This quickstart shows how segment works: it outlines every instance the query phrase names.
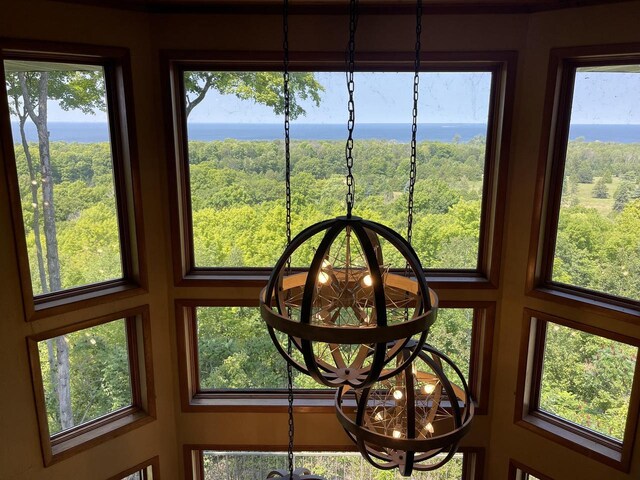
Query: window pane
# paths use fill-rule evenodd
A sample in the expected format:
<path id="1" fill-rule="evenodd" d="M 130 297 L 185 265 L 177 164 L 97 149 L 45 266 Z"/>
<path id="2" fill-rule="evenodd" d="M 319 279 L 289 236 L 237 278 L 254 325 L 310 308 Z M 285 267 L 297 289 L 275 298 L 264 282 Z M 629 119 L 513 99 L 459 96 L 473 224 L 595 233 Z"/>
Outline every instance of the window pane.
<path id="1" fill-rule="evenodd" d="M 576 73 L 568 144 L 567 149 L 556 247 L 551 280 L 614 295 L 636 299 L 640 298 L 640 65 L 578 68 Z"/>
<path id="2" fill-rule="evenodd" d="M 39 342 L 38 345 L 49 430 L 51 435 L 70 429 L 132 404 L 132 396 L 126 328 L 126 321 L 121 319 Z"/>
<path id="3" fill-rule="evenodd" d="M 469 377 L 471 354 L 472 334 L 474 315 L 474 309 L 448 308 L 439 308 L 437 320 L 431 328 L 427 341 L 431 345 L 450 357 L 463 374 L 466 381 L 469 382 Z M 449 366 L 445 365 L 445 373 L 454 383 L 458 382 L 458 377 L 454 374 Z"/>
<path id="4" fill-rule="evenodd" d="M 204 480 L 216 480 L 222 478 L 230 480 L 264 480 L 271 470 L 287 469 L 287 452 L 225 452 L 203 451 Z M 374 468 L 356 452 L 301 452 L 295 454 L 294 461 L 295 468 L 303 467 L 315 474 L 323 476 L 328 479 L 338 478 L 342 480 L 398 480 L 404 478 L 396 470 L 382 471 Z M 457 453 L 444 467 L 431 472 L 414 472 L 410 478 L 429 480 L 461 480 L 463 471 L 463 454 Z"/>
<path id="5" fill-rule="evenodd" d="M 543 370 L 541 382 L 540 409 L 586 428 L 621 441 L 623 439 L 638 350 L 636 347 L 553 323 L 548 323 L 546 329 L 546 340 L 543 359 Z"/>
<path id="6" fill-rule="evenodd" d="M 285 239 L 283 126 L 281 89 L 282 77 L 280 72 L 194 72 L 185 72 L 189 165 L 195 265 L 199 267 L 271 267 L 283 251 Z M 476 269 L 491 82 L 490 72 L 421 73 L 420 124 L 418 131 L 418 171 L 414 203 L 414 245 L 426 268 Z M 412 104 L 412 73 L 356 73 L 355 179 L 356 199 L 354 214 L 385 223 L 401 232 L 406 232 Z M 300 73 L 292 73 L 293 113 L 291 128 L 292 221 L 294 234 L 310 224 L 345 213 L 345 156 L 347 97 L 343 73 L 332 72 Z M 208 84 L 207 97 L 198 104 L 198 97 Z M 300 266 L 309 260 L 301 257 L 295 260 Z"/>
<path id="7" fill-rule="evenodd" d="M 287 387 L 286 374 L 286 362 L 279 354 L 272 342 L 258 308 L 252 307 L 196 307 L 197 338 L 200 385 L 201 390 L 265 388 L 270 389 L 283 389 Z M 432 328 L 427 341 L 451 357 L 468 379 L 473 318 L 473 309 L 439 309 L 438 319 Z M 294 370 L 294 387 L 299 388 L 327 388 L 307 376 Z M 451 379 L 458 378 L 446 370 Z M 301 354 L 297 360 L 304 363 Z"/>
<path id="8" fill-rule="evenodd" d="M 26 61 L 5 61 L 6 78 L 23 220 L 34 294 L 39 295 L 123 277 L 111 146 L 110 146 L 104 71 L 98 66 Z"/>

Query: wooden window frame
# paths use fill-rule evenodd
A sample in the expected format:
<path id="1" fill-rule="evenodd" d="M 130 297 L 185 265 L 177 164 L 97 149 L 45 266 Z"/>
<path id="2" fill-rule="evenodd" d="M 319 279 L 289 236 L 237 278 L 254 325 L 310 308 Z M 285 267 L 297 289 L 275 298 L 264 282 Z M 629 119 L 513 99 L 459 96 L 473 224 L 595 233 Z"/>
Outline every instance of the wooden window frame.
<path id="1" fill-rule="evenodd" d="M 199 384 L 199 368 L 195 322 L 195 308 L 200 307 L 258 307 L 258 299 L 212 300 L 192 300 L 180 299 L 175 302 L 179 379 L 182 412 L 287 412 L 287 398 L 286 389 L 254 389 L 231 391 L 201 390 Z M 496 306 L 495 302 L 469 301 L 440 301 L 440 308 L 449 309 L 474 309 L 470 356 L 469 387 L 476 406 L 476 415 L 488 415 L 489 391 Z M 311 413 L 334 412 L 334 390 L 310 389 L 296 389 L 294 409 L 297 413 Z"/>
<path id="2" fill-rule="evenodd" d="M 563 181 L 576 69 L 584 66 L 621 65 L 631 63 L 640 63 L 640 43 L 630 44 L 561 48 L 551 50 L 544 107 L 542 135 L 540 143 L 538 169 L 527 272 L 526 291 L 527 295 L 558 303 L 583 308 L 621 320 L 637 323 L 640 319 L 640 299 L 630 299 L 554 281 L 551 277 L 556 245 L 558 221 L 560 213 Z"/>
<path id="3" fill-rule="evenodd" d="M 44 465 L 49 466 L 124 433 L 153 421 L 156 416 L 155 394 L 152 359 L 149 308 L 145 305 L 47 331 L 27 337 L 27 343 L 31 369 L 32 380 Z M 131 405 L 92 420 L 51 436 L 49 432 L 41 366 L 39 357 L 38 342 L 121 319 L 125 321 L 127 336 L 127 343 L 132 400 Z"/>
<path id="4" fill-rule="evenodd" d="M 142 471 L 142 480 L 160 480 L 159 462 L 159 458 L 160 457 L 156 456 L 152 458 L 107 479 L 108 480 L 123 480 L 126 476 L 134 474 Z"/>
<path id="5" fill-rule="evenodd" d="M 509 465 L 509 471 L 508 480 L 529 480 L 528 475 L 533 475 L 540 480 L 553 480 L 551 477 L 544 475 L 533 469 L 532 469 L 517 461 L 510 458 Z"/>
<path id="6" fill-rule="evenodd" d="M 31 279 L 28 253 L 26 243 L 12 132 L 9 122 L 0 122 L 0 137 L 8 182 L 16 248 L 24 303 L 27 321 L 64 313 L 108 301 L 146 292 L 147 282 L 139 172 L 131 80 L 129 50 L 124 48 L 8 39 L 0 39 L 0 78 L 4 79 L 4 61 L 16 59 L 45 62 L 72 63 L 101 66 L 104 71 L 111 151 L 119 232 L 122 278 L 95 283 L 40 295 L 34 295 Z M 0 92 L 0 118 L 10 118 L 6 91 L 3 80 Z"/>
<path id="7" fill-rule="evenodd" d="M 640 360 L 636 362 L 623 440 L 619 442 L 611 438 L 539 409 L 539 403 L 544 355 L 546 328 L 549 322 L 640 348 L 640 340 L 630 337 L 538 311 L 525 308 L 521 341 L 514 422 L 518 425 L 579 453 L 583 454 L 614 468 L 625 472 L 629 471 L 640 409 Z"/>
<path id="8" fill-rule="evenodd" d="M 174 282 L 176 286 L 264 286 L 268 278 L 270 268 L 210 268 L 194 267 L 193 246 L 186 118 L 184 114 L 184 97 L 183 72 L 192 70 L 279 71 L 282 63 L 281 52 L 258 53 L 207 51 L 202 52 L 184 51 L 161 51 L 164 91 L 168 92 L 164 103 L 165 107 L 167 150 L 173 158 L 170 167 L 171 212 Z M 426 52 L 422 54 L 422 71 L 484 71 L 492 73 L 492 80 L 487 135 L 487 140 L 477 268 L 466 270 L 440 269 L 426 270 L 432 287 L 498 289 L 505 208 L 506 181 L 515 79 L 517 53 L 509 51 L 491 51 L 487 52 Z M 362 52 L 356 66 L 359 71 L 412 71 L 414 56 L 407 52 Z M 303 54 L 291 54 L 291 71 L 342 71 L 344 67 L 344 53 L 308 52 Z"/>
<path id="9" fill-rule="evenodd" d="M 183 444 L 184 472 L 186 480 L 204 480 L 204 475 L 202 455 L 205 450 L 235 452 L 233 451 L 287 452 L 287 445 L 231 445 L 209 444 Z M 463 475 L 461 480 L 483 480 L 485 467 L 485 448 L 463 446 L 458 448 L 457 453 L 463 453 Z M 301 452 L 357 452 L 356 446 L 296 445 L 294 451 Z"/>

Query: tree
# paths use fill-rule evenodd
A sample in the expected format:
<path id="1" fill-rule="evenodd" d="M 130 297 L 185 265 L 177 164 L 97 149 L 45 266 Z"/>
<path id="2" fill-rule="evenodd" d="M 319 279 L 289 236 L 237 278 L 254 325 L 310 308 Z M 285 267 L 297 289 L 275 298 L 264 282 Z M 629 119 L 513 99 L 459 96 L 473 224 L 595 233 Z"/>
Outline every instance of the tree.
<path id="1" fill-rule="evenodd" d="M 192 71 L 185 74 L 186 112 L 187 118 L 196 106 L 202 102 L 210 90 L 214 90 L 222 94 L 233 95 L 240 99 L 249 100 L 272 108 L 276 114 L 284 114 L 284 103 L 282 74 L 278 72 L 228 72 Z M 300 100 L 311 100 L 317 106 L 320 101 L 320 92 L 324 91 L 323 87 L 314 77 L 314 73 L 290 72 L 290 114 L 292 119 L 305 114 L 304 108 L 300 104 Z"/>
<path id="2" fill-rule="evenodd" d="M 621 212 L 629 201 L 635 189 L 634 185 L 631 182 L 625 181 L 617 188 L 614 194 L 614 201 L 613 210 L 617 212 Z"/>
<path id="3" fill-rule="evenodd" d="M 592 197 L 597 198 L 604 199 L 609 198 L 608 188 L 603 178 L 601 178 L 596 181 L 592 190 Z"/>

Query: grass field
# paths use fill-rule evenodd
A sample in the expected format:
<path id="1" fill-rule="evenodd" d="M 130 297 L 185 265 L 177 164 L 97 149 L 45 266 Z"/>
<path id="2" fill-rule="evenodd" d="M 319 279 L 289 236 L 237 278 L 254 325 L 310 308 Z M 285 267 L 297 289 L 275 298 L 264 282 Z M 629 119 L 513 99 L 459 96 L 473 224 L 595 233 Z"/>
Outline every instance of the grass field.
<path id="1" fill-rule="evenodd" d="M 611 212 L 614 202 L 614 194 L 619 185 L 623 182 L 619 177 L 613 177 L 612 183 L 607 185 L 609 197 L 604 199 L 592 197 L 592 191 L 598 178 L 596 176 L 593 183 L 587 184 L 579 183 L 577 190 L 577 197 L 580 205 L 589 208 L 593 208 L 597 209 L 599 213 L 606 216 Z"/>

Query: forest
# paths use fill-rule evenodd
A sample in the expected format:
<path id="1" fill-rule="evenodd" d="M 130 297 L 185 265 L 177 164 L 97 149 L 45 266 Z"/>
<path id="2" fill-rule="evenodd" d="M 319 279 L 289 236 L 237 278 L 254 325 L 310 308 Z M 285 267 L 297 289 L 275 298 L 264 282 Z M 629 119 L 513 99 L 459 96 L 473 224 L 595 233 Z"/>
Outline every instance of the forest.
<path id="1" fill-rule="evenodd" d="M 66 109 L 79 109 L 86 113 L 105 109 L 103 72 L 94 69 L 80 72 L 21 72 L 7 76 L 11 113 L 19 125 L 19 136 L 14 139 L 17 175 L 34 295 L 43 294 L 122 277 L 122 266 L 110 143 L 65 143 L 48 139 L 46 98 L 57 100 Z M 553 272 L 555 281 L 632 299 L 640 299 L 640 145 L 575 140 L 569 142 Z M 189 141 L 189 179 L 195 264 L 199 267 L 271 267 L 284 249 L 285 229 L 283 141 Z M 486 139 L 479 137 L 467 142 L 422 141 L 417 145 L 418 179 L 415 186 L 413 244 L 426 269 L 475 269 L 477 264 L 485 164 Z M 637 356 L 637 348 L 552 324 L 548 326 L 540 404 L 542 409 L 621 441 Z M 132 402 L 124 321 L 119 320 L 40 342 L 40 356 L 50 434 L 56 434 L 125 406 Z M 283 388 L 285 363 L 275 354 L 256 309 L 233 307 L 197 308 L 200 383 L 202 389 Z M 379 140 L 357 140 L 355 154 L 356 199 L 354 214 L 384 223 L 404 234 L 406 230 L 409 161 L 408 144 Z M 344 213 L 344 141 L 292 140 L 292 221 L 294 234 L 314 222 Z M 189 111 L 198 104 L 203 85 L 243 98 L 254 98 L 278 112 L 281 106 L 274 78 L 254 73 L 234 79 L 223 74 L 187 83 Z M 464 373 L 468 373 L 473 309 L 443 309 L 427 340 L 453 357 Z M 308 74 L 298 74 L 298 96 L 318 102 L 321 89 Z M 210 458 L 211 468 L 234 467 L 239 460 Z M 29 120 L 37 126 L 38 142 L 29 141 L 23 128 Z M 316 386 L 307 378 L 296 376 L 298 389 Z M 309 248 L 292 262 L 302 266 L 313 252 Z M 392 254 L 384 258 L 389 265 L 402 267 L 401 260 Z M 378 471 L 374 480 L 391 478 Z M 351 478 L 346 473 L 337 473 L 338 478 Z"/>

